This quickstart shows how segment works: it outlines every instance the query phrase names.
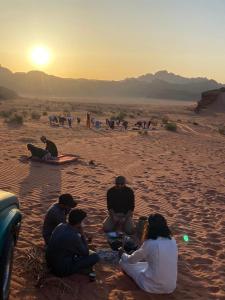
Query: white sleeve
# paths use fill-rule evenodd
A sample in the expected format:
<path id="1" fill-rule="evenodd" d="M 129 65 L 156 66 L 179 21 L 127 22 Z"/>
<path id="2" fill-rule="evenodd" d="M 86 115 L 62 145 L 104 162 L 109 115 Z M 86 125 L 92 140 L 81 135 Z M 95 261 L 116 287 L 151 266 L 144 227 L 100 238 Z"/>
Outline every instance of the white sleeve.
<path id="1" fill-rule="evenodd" d="M 131 264 L 134 264 L 146 258 L 146 243 L 144 242 L 140 248 L 130 255 L 129 255 L 125 253 L 124 253 L 121 258 L 125 263 L 125 261 Z"/>

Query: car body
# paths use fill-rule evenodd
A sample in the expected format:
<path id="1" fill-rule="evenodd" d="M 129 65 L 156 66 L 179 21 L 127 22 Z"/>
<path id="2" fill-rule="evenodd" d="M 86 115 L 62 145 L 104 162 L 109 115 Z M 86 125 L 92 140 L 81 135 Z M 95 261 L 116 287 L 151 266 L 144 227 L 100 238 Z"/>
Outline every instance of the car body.
<path id="1" fill-rule="evenodd" d="M 19 209 L 19 203 L 17 198 L 14 194 L 0 190 L 0 299 L 4 300 L 8 299 L 9 294 L 10 280 L 12 268 L 13 257 L 14 249 L 19 233 L 22 217 L 22 215 Z"/>

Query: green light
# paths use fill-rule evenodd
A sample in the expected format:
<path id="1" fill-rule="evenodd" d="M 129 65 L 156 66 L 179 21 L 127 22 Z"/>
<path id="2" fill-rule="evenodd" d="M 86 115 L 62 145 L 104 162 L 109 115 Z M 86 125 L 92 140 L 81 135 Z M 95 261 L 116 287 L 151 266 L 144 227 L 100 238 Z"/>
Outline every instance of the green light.
<path id="1" fill-rule="evenodd" d="M 189 238 L 188 235 L 183 235 L 183 239 L 185 242 L 189 242 Z"/>

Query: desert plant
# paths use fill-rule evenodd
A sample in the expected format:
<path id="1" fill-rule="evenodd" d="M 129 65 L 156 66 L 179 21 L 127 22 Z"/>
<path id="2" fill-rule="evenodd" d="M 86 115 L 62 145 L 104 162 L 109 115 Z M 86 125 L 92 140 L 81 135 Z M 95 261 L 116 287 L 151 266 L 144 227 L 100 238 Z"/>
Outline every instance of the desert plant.
<path id="1" fill-rule="evenodd" d="M 46 112 L 45 110 L 42 114 L 43 116 L 47 116 L 48 114 L 47 110 Z"/>
<path id="2" fill-rule="evenodd" d="M 220 134 L 225 136 L 225 126 L 222 126 L 218 128 L 218 131 Z"/>
<path id="3" fill-rule="evenodd" d="M 41 116 L 39 113 L 34 111 L 34 112 L 31 113 L 31 118 L 34 120 L 40 120 Z"/>
<path id="4" fill-rule="evenodd" d="M 169 117 L 165 115 L 165 116 L 162 117 L 162 122 L 163 124 L 167 124 L 169 121 Z"/>
<path id="5" fill-rule="evenodd" d="M 121 111 L 122 112 L 120 112 L 117 114 L 110 117 L 111 120 L 116 120 L 123 121 L 124 119 L 127 115 L 126 113 Z"/>
<path id="6" fill-rule="evenodd" d="M 8 124 L 17 125 L 23 125 L 23 116 L 15 114 L 15 115 L 9 117 L 6 121 Z"/>
<path id="7" fill-rule="evenodd" d="M 2 111 L 0 112 L 0 116 L 4 118 L 9 118 L 12 114 L 12 110 L 8 110 L 10 111 Z"/>
<path id="8" fill-rule="evenodd" d="M 177 131 L 177 127 L 176 123 L 172 122 L 170 122 L 166 124 L 165 127 L 167 130 L 175 132 Z"/>

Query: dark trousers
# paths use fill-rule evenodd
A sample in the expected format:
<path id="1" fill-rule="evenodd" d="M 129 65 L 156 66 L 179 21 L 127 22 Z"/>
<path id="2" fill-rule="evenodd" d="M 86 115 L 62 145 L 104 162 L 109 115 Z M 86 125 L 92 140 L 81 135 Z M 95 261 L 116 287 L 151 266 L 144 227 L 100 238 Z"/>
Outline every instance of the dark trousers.
<path id="1" fill-rule="evenodd" d="M 61 262 L 59 266 L 59 264 L 53 266 L 52 264 L 50 267 L 50 268 L 55 275 L 61 277 L 69 276 L 76 273 L 80 273 L 83 271 L 81 270 L 87 269 L 93 267 L 99 260 L 99 256 L 94 252 L 90 252 L 92 253 L 88 256 L 84 257 L 78 257 L 73 259 L 72 262 Z"/>

